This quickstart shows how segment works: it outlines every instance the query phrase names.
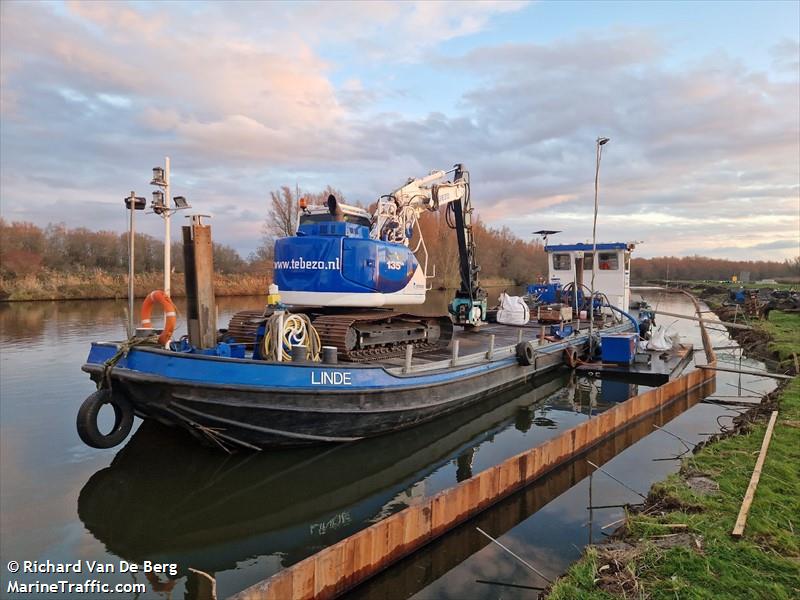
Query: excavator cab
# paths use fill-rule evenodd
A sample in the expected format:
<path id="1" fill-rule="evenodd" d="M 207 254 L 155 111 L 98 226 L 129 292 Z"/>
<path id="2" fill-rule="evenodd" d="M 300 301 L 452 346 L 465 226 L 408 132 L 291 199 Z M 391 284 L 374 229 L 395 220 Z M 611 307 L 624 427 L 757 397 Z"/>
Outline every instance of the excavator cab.
<path id="1" fill-rule="evenodd" d="M 425 300 L 425 277 L 415 256 L 407 246 L 370 238 L 371 217 L 366 210 L 339 202 L 331 195 L 325 205 L 307 207 L 300 213 L 298 229 L 295 236 L 280 239 L 275 242 L 274 263 L 274 279 L 279 288 L 283 302 L 290 305 L 316 307 L 378 307 L 396 305 L 422 304 Z"/>

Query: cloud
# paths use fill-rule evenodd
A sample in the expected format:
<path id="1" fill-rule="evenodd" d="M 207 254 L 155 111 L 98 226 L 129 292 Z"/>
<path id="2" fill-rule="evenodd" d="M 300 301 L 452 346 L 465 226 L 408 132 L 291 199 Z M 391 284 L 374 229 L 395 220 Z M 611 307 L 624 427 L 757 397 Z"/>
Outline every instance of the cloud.
<path id="1" fill-rule="evenodd" d="M 610 136 L 601 167 L 599 235 L 649 241 L 641 252 L 659 254 L 694 249 L 723 252 L 746 247 L 756 257 L 790 256 L 794 248 L 762 245 L 797 240 L 800 193 L 800 90 L 796 40 L 769 41 L 775 70 L 746 68 L 738 57 L 717 53 L 678 63 L 669 36 L 650 29 L 618 28 L 575 32 L 550 41 L 496 42 L 495 19 L 510 12 L 533 18 L 522 3 L 462 3 L 140 4 L 70 3 L 64 6 L 41 3 L 3 3 L 1 49 L 2 114 L 0 199 L 4 216 L 41 222 L 76 218 L 87 202 L 103 199 L 110 208 L 133 187 L 145 192 L 150 167 L 172 155 L 177 194 L 185 192 L 195 206 L 227 206 L 225 221 L 261 213 L 268 191 L 286 183 L 313 190 L 332 184 L 354 200 L 368 201 L 399 186 L 407 178 L 462 161 L 471 171 L 474 202 L 482 219 L 492 226 L 507 226 L 523 237 L 540 228 L 564 229 L 570 239 L 586 239 L 591 229 L 596 136 Z M 217 226 L 232 236 L 222 241 L 252 248 L 258 241 L 258 227 L 223 225 Z M 451 93 L 450 107 L 425 108 L 425 98 Z M 412 98 L 422 102 L 423 111 L 405 109 Z M 460 52 L 450 42 L 469 39 Z"/>
<path id="2" fill-rule="evenodd" d="M 749 240 L 771 235 L 798 240 L 798 205 L 800 185 L 800 125 L 798 83 L 745 69 L 738 61 L 721 55 L 669 70 L 663 64 L 664 48 L 654 34 L 622 32 L 616 35 L 583 36 L 549 45 L 519 44 L 476 49 L 451 63 L 480 77 L 482 84 L 463 94 L 462 113 L 451 117 L 432 115 L 423 121 L 369 124 L 365 137 L 389 140 L 403 148 L 415 148 L 414 140 L 424 140 L 424 149 L 409 150 L 423 162 L 458 150 L 472 171 L 474 199 L 487 219 L 527 237 L 532 226 L 566 229 L 568 236 L 583 239 L 591 229 L 594 169 L 594 137 L 607 134 L 613 141 L 605 148 L 601 177 L 600 235 L 653 240 L 655 253 L 666 248 L 679 254 L 682 242 L 712 252 L 734 232 L 746 232 Z M 775 258 L 774 248 L 752 246 L 758 256 Z M 376 143 L 373 152 L 380 155 L 387 151 Z"/>
<path id="3" fill-rule="evenodd" d="M 773 64 L 777 69 L 791 74 L 796 78 L 800 73 L 800 43 L 798 40 L 784 39 L 774 45 L 770 50 L 773 60 Z"/>

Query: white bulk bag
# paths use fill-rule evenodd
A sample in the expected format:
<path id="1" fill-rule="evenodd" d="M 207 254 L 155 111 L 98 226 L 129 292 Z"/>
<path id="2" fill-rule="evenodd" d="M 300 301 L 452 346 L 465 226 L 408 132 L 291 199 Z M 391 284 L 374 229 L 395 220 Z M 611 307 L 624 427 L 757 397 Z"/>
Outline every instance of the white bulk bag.
<path id="1" fill-rule="evenodd" d="M 519 325 L 523 325 L 528 323 L 530 319 L 530 311 L 528 306 L 524 301 L 522 297 L 510 296 L 504 292 L 500 296 L 500 307 L 497 313 L 497 322 L 502 324 Z"/>
<path id="2" fill-rule="evenodd" d="M 651 333 L 651 337 L 647 344 L 648 350 L 663 351 L 670 350 L 673 345 L 672 340 L 668 339 L 666 335 L 666 329 L 660 326 L 659 326 Z"/>

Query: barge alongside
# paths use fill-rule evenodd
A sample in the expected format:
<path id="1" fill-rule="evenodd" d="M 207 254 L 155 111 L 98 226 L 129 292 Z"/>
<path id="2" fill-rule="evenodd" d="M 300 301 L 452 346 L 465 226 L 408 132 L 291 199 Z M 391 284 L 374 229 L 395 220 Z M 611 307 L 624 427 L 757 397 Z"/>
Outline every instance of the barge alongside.
<path id="1" fill-rule="evenodd" d="M 112 393 L 131 402 L 138 416 L 181 426 L 205 441 L 254 449 L 268 446 L 351 441 L 409 427 L 451 412 L 564 365 L 564 352 L 583 354 L 588 345 L 589 333 L 582 331 L 568 339 L 541 345 L 538 326 L 518 327 L 490 323 L 476 331 L 459 332 L 454 339 L 454 347 L 471 349 L 471 353 L 457 356 L 446 350 L 413 358 L 409 369 L 400 358 L 365 364 L 282 363 L 180 352 L 145 346 L 132 347 L 106 374 L 106 364 L 120 352 L 121 343 L 94 343 L 83 368 L 97 383 L 110 378 Z M 607 328 L 609 332 L 630 330 L 628 323 Z"/>
<path id="2" fill-rule="evenodd" d="M 149 313 L 143 316 L 143 329 L 125 342 L 94 342 L 83 368 L 99 386 L 78 411 L 77 425 L 80 438 L 92 447 L 114 447 L 129 435 L 134 415 L 186 429 L 205 443 L 256 450 L 268 447 L 351 441 L 408 428 L 448 414 L 566 364 L 574 368 L 582 356 L 592 356 L 604 335 L 638 331 L 636 320 L 611 305 L 608 296 L 583 286 L 585 247 L 548 247 L 550 276 L 548 305 L 538 312 L 538 322 L 529 322 L 528 309 L 521 300 L 497 312 L 491 323 L 486 293 L 480 285 L 472 230 L 469 175 L 459 164 L 449 172 L 439 171 L 407 183 L 379 200 L 373 213 L 341 204 L 331 195 L 324 206 L 308 206 L 302 201 L 296 235 L 277 240 L 275 247 L 275 279 L 262 314 L 249 320 L 250 335 L 238 340 L 217 327 L 212 281 L 213 266 L 210 228 L 196 216 L 183 230 L 189 336 L 170 343 L 174 318 L 166 321 L 164 331 L 150 328 Z M 457 236 L 461 282 L 445 316 L 418 316 L 384 308 L 424 302 L 429 259 L 418 218 L 445 206 L 446 220 Z M 627 301 L 631 245 L 624 243 L 598 247 L 600 260 L 625 290 L 620 299 Z M 116 417 L 112 432 L 101 433 L 96 421 L 102 405 L 112 404 Z M 166 316 L 174 316 L 174 305 L 159 291 L 148 296 L 163 302 Z M 443 179 L 452 172 L 453 182 Z"/>

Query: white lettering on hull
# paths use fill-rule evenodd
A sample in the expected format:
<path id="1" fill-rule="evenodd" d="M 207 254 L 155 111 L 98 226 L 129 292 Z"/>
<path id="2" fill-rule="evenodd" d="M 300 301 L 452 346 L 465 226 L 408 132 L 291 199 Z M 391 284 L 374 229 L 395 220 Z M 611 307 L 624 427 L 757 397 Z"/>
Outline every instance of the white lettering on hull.
<path id="1" fill-rule="evenodd" d="M 351 372 L 333 371 L 311 371 L 311 385 L 328 385 L 339 386 L 352 385 L 351 376 Z"/>

